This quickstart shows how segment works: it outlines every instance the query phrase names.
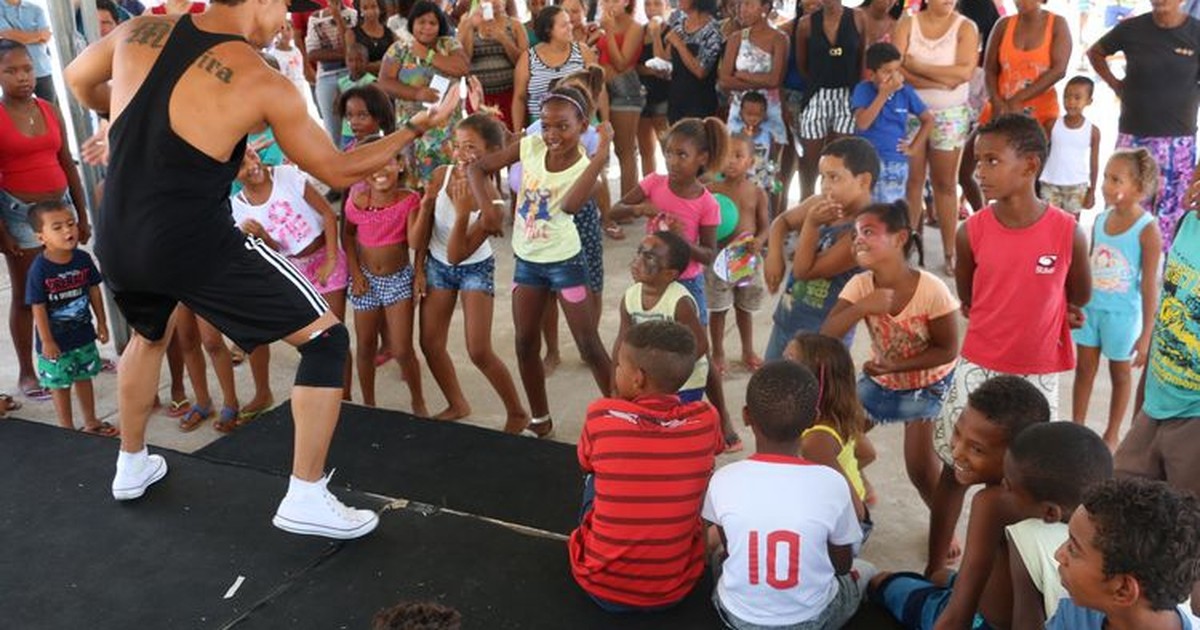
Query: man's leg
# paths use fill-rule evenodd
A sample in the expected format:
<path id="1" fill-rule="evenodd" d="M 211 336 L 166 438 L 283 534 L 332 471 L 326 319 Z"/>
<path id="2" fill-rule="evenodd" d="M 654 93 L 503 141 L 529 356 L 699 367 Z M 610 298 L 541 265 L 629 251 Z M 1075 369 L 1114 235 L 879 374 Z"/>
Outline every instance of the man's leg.
<path id="1" fill-rule="evenodd" d="M 294 456 L 292 474 L 301 480 L 313 482 L 322 478 L 329 445 L 338 420 L 343 386 L 317 386 L 302 384 L 298 368 L 297 380 L 292 391 L 292 408 L 295 426 Z M 341 323 L 331 312 L 327 312 L 310 325 L 286 338 L 287 342 L 299 349 L 330 328 Z M 342 365 L 337 364 L 338 374 L 345 374 Z M 301 362 L 312 360 L 302 355 Z"/>
<path id="2" fill-rule="evenodd" d="M 167 475 L 166 460 L 160 455 L 148 455 L 145 443 L 146 425 L 154 405 L 162 363 L 171 334 L 173 318 L 162 339 L 152 341 L 134 332 L 122 356 L 122 364 L 118 374 L 118 409 L 121 427 L 121 442 L 112 489 L 113 497 L 119 501 L 140 498 L 149 486 Z"/>

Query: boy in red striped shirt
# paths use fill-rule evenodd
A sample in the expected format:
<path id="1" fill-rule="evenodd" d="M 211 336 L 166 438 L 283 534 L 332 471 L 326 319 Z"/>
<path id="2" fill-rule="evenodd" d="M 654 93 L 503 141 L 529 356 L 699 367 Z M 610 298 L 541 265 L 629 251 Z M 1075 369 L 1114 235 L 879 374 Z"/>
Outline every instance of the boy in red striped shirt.
<path id="1" fill-rule="evenodd" d="M 616 398 L 601 398 L 590 405 L 578 448 L 578 458 L 586 477 L 580 526 L 570 535 L 569 548 L 571 568 L 575 580 L 600 607 L 613 613 L 664 609 L 675 605 L 689 593 L 704 571 L 705 538 L 699 510 L 718 455 L 725 449 L 717 411 L 706 402 L 682 403 L 675 394 L 691 374 L 695 361 L 695 338 L 692 332 L 676 322 L 650 321 L 630 327 L 616 355 L 615 380 Z"/>

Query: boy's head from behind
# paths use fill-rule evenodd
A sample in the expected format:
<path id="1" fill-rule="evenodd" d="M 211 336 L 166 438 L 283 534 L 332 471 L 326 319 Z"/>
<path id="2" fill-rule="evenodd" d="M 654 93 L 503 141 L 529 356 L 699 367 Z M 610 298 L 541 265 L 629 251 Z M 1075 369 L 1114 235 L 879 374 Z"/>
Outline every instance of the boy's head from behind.
<path id="1" fill-rule="evenodd" d="M 742 96 L 740 110 L 740 116 L 744 125 L 757 130 L 766 118 L 768 104 L 766 98 L 761 92 L 755 91 L 750 91 Z"/>
<path id="2" fill-rule="evenodd" d="M 809 369 L 793 361 L 781 360 L 767 363 L 755 372 L 748 383 L 743 413 L 745 423 L 752 428 L 759 443 L 759 450 L 763 450 L 764 441 L 777 445 L 785 445 L 798 442 L 803 431 L 811 427 L 817 417 L 818 382 Z"/>
<path id="3" fill-rule="evenodd" d="M 1088 490 L 1069 522 L 1069 538 L 1055 553 L 1062 583 L 1076 605 L 1110 614 L 1121 609 L 1141 608 L 1157 611 L 1170 610 L 1185 600 L 1200 575 L 1200 501 L 1195 497 L 1172 489 L 1165 483 L 1136 478 L 1109 480 Z"/>
<path id="4" fill-rule="evenodd" d="M 378 611 L 372 619 L 372 630 L 460 630 L 462 622 L 461 614 L 455 609 L 431 602 L 406 602 Z"/>
<path id="5" fill-rule="evenodd" d="M 78 230 L 76 216 L 70 205 L 62 201 L 47 201 L 32 204 L 28 211 L 27 218 L 40 243 L 50 250 L 74 250 L 78 243 Z"/>
<path id="6" fill-rule="evenodd" d="M 876 86 L 880 86 L 900 73 L 900 68 L 902 57 L 900 51 L 891 43 L 881 42 L 870 45 L 866 51 L 865 60 L 866 66 L 869 72 L 869 78 Z"/>
<path id="7" fill-rule="evenodd" d="M 647 235 L 638 246 L 630 268 L 632 279 L 636 282 L 661 290 L 674 281 L 685 271 L 691 259 L 691 250 L 687 242 L 674 232 L 664 230 Z"/>
<path id="8" fill-rule="evenodd" d="M 1012 440 L 1004 460 L 1004 484 L 1026 517 L 1039 517 L 1048 522 L 1066 522 L 1080 503 L 1084 493 L 1089 487 L 1111 479 L 1113 471 L 1113 459 L 1108 447 L 1097 434 L 1083 425 L 1067 422 L 1052 422 L 1029 427 Z"/>
<path id="9" fill-rule="evenodd" d="M 956 480 L 962 485 L 997 484 L 1003 480 L 1005 454 L 1011 442 L 1027 428 L 1039 423 L 1050 422 L 1050 409 L 1045 397 L 1034 385 L 1017 376 L 1001 375 L 987 380 L 969 394 L 967 404 L 955 425 L 951 442 Z"/>
<path id="10" fill-rule="evenodd" d="M 821 193 L 836 202 L 844 205 L 857 204 L 864 206 L 869 203 L 872 187 L 879 177 L 880 163 L 878 154 L 869 141 L 859 137 L 844 137 L 830 143 L 822 151 L 818 166 L 821 177 Z"/>
<path id="11" fill-rule="evenodd" d="M 617 397 L 629 400 L 648 394 L 675 394 L 688 379 L 695 366 L 696 358 L 696 339 L 691 330 L 673 321 L 647 321 L 632 326 L 626 333 L 619 350 L 615 370 L 615 386 Z"/>

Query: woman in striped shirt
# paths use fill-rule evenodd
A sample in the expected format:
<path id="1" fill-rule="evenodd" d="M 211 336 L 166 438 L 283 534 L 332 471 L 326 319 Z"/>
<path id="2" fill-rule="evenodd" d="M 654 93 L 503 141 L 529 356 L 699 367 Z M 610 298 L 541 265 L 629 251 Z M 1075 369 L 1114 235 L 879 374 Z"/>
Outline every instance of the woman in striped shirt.
<path id="1" fill-rule="evenodd" d="M 596 62 L 590 49 L 573 42 L 570 19 L 567 13 L 559 6 L 548 6 L 537 15 L 534 26 L 537 39 L 542 42 L 522 54 L 516 65 L 512 111 L 514 131 L 519 132 L 536 119 L 541 107 L 542 100 L 555 81 Z"/>

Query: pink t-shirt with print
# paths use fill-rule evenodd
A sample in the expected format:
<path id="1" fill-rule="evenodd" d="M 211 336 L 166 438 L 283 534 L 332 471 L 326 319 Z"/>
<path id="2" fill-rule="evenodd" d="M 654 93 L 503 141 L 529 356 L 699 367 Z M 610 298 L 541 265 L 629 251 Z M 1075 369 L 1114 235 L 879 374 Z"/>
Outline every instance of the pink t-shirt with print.
<path id="1" fill-rule="evenodd" d="M 687 199 L 679 196 L 669 189 L 668 176 L 661 174 L 650 174 L 641 181 L 640 186 L 650 203 L 663 213 L 677 220 L 682 226 L 681 236 L 690 244 L 698 244 L 701 226 L 718 226 L 721 221 L 719 204 L 714 196 L 706 190 L 699 196 L 693 199 Z M 679 279 L 686 279 L 697 277 L 703 270 L 701 263 L 693 259 Z M 647 233 L 670 229 L 661 220 L 652 219 L 647 222 Z"/>
<path id="2" fill-rule="evenodd" d="M 932 273 L 921 270 L 916 290 L 899 314 L 868 315 L 865 320 L 871 340 L 873 359 L 906 360 L 928 349 L 930 339 L 929 322 L 957 311 L 960 304 L 945 283 Z M 942 379 L 953 370 L 956 362 L 952 361 L 946 364 L 922 370 L 884 374 L 869 377 L 885 388 L 893 390 L 912 390 L 926 387 Z M 854 304 L 876 290 L 872 272 L 867 271 L 854 276 L 843 289 L 838 298 Z"/>

